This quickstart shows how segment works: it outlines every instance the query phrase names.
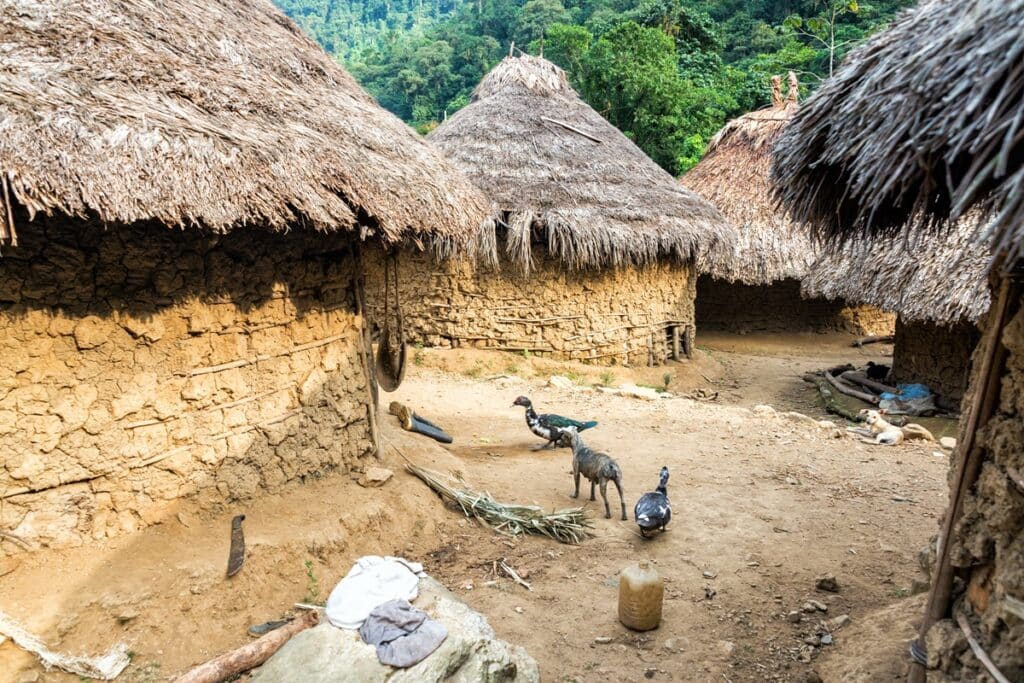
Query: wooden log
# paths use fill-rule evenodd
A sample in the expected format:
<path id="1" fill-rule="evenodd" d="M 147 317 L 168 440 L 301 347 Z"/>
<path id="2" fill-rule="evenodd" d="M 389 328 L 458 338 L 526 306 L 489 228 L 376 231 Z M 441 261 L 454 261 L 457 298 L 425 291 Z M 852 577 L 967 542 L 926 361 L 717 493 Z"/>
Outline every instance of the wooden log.
<path id="1" fill-rule="evenodd" d="M 855 371 L 846 371 L 839 375 L 840 379 L 859 384 L 878 393 L 886 392 L 898 394 L 899 390 L 895 387 L 890 386 L 873 380 L 867 377 L 863 372 Z"/>
<path id="2" fill-rule="evenodd" d="M 824 372 L 825 379 L 839 392 L 861 400 L 873 405 L 877 405 L 880 399 L 875 395 L 866 393 L 855 389 L 844 382 L 838 379 L 828 372 Z"/>
<path id="3" fill-rule="evenodd" d="M 876 343 L 890 343 L 894 342 L 894 335 L 873 335 L 859 338 L 851 343 L 851 346 L 861 348 L 865 345 Z"/>
<path id="4" fill-rule="evenodd" d="M 829 384 L 822 376 L 810 374 L 805 374 L 803 377 L 804 381 L 814 384 L 817 388 L 825 404 L 825 408 L 828 413 L 837 415 L 851 421 L 856 422 L 863 421 L 858 414 L 847 409 L 837 402 Z"/>
<path id="5" fill-rule="evenodd" d="M 219 656 L 193 669 L 176 679 L 175 683 L 218 683 L 232 678 L 262 664 L 296 634 L 319 623 L 319 611 L 309 611 L 291 622 L 233 651 Z"/>

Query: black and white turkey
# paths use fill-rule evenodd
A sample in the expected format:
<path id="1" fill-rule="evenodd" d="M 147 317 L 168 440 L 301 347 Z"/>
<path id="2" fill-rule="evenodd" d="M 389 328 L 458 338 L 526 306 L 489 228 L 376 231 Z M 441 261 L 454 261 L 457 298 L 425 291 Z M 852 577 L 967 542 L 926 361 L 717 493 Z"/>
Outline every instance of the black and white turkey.
<path id="1" fill-rule="evenodd" d="M 659 529 L 663 531 L 671 519 L 672 513 L 667 493 L 667 484 L 669 477 L 669 471 L 667 467 L 661 467 L 659 484 L 655 491 L 644 493 L 637 502 L 634 510 L 635 520 L 640 529 L 642 536 L 646 537 L 647 532 Z"/>

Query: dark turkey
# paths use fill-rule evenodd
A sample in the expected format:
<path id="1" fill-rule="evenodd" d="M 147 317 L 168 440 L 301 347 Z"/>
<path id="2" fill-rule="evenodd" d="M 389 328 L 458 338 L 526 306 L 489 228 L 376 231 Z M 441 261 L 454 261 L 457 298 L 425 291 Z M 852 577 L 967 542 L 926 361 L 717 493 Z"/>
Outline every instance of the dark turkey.
<path id="1" fill-rule="evenodd" d="M 562 430 L 568 427 L 574 427 L 578 432 L 597 426 L 597 421 L 582 422 L 555 414 L 538 414 L 534 411 L 530 398 L 521 395 L 514 401 L 513 406 L 522 406 L 526 408 L 525 416 L 527 424 L 532 433 L 547 441 L 544 445 L 534 448 L 538 450 L 556 446 L 562 437 Z"/>
<path id="2" fill-rule="evenodd" d="M 667 494 L 667 482 L 669 478 L 669 471 L 667 467 L 662 467 L 660 474 L 660 482 L 655 491 L 644 493 L 637 502 L 634 510 L 635 520 L 641 531 L 641 535 L 646 537 L 647 532 L 659 529 L 663 530 L 672 518 L 671 506 Z"/>

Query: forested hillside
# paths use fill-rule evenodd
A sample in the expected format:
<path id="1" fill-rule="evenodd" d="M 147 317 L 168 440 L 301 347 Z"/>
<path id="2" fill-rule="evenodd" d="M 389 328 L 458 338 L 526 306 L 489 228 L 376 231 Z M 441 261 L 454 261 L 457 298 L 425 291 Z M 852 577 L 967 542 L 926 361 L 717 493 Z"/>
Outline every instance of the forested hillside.
<path id="1" fill-rule="evenodd" d="M 831 71 L 849 50 L 914 0 L 881 0 L 859 3 L 854 0 L 273 0 L 306 31 L 345 64 L 382 105 L 424 131 L 466 104 L 476 82 L 514 46 L 547 57 L 566 69 L 577 91 L 598 111 L 628 135 L 670 173 L 679 174 L 697 162 L 709 138 L 729 118 L 767 103 L 769 75 L 796 70 L 805 89 L 811 89 Z"/>

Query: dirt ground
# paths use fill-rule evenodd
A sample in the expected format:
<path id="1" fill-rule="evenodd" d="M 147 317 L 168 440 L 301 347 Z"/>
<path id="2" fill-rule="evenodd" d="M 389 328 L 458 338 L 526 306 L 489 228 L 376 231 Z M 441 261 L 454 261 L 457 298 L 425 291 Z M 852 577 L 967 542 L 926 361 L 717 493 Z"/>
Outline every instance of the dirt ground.
<path id="1" fill-rule="evenodd" d="M 948 459 L 935 444 L 910 443 L 892 449 L 867 445 L 784 411 L 826 418 L 801 372 L 848 360 L 885 360 L 886 348 L 850 349 L 842 336 L 810 335 L 781 340 L 701 336 L 697 359 L 663 368 L 596 368 L 493 352 L 415 350 L 405 384 L 394 394 L 382 394 L 382 404 L 397 398 L 446 427 L 456 439 L 449 448 L 401 431 L 383 410 L 384 463 L 396 476 L 381 489 L 362 489 L 353 474 L 323 477 L 239 509 L 199 510 L 184 502 L 177 514 L 137 534 L 79 548 L 0 558 L 0 607 L 59 650 L 96 655 L 119 641 L 133 649 L 133 663 L 119 681 L 166 681 L 194 664 L 247 641 L 246 626 L 281 616 L 297 601 L 321 601 L 361 554 L 398 554 L 415 560 L 489 619 L 500 637 L 527 648 L 538 661 L 545 681 L 801 681 L 812 671 L 828 680 L 897 680 L 922 598 L 909 596 L 913 580 L 922 578 L 916 555 L 934 533 L 945 502 Z M 444 507 L 422 483 L 402 469 L 402 456 L 442 472 L 460 471 L 469 483 L 501 499 L 556 508 L 572 506 L 569 450 L 531 452 L 536 442 L 512 402 L 518 394 L 529 394 L 539 409 L 601 422 L 585 435 L 589 444 L 612 453 L 623 467 L 629 515 L 638 494 L 655 487 L 660 466 L 668 465 L 674 518 L 667 532 L 645 541 L 631 522 L 604 519 L 600 502 L 581 501 L 593 517 L 594 537 L 577 547 L 538 538 L 506 539 Z M 640 557 L 652 560 L 667 582 L 661 628 L 644 634 L 628 632 L 616 620 L 617 573 Z M 0 644 L 0 681 L 73 681 L 78 677 L 42 672 L 31 657 L 9 643 Z M 245 512 L 248 558 L 239 576 L 224 579 L 231 516 Z M 602 393 L 590 386 L 625 382 L 667 387 L 675 396 L 651 401 Z M 811 646 L 822 621 L 849 614 L 851 622 L 833 633 L 834 644 Z M 504 558 L 532 585 L 532 592 L 492 573 L 494 563 Z M 786 617 L 810 598 L 828 605 L 828 613 L 807 614 L 796 624 Z M 837 594 L 815 590 L 816 576 L 832 572 L 840 583 Z M 566 390 L 546 386 L 555 373 L 577 383 Z M 719 393 L 713 402 L 682 397 L 696 389 Z"/>

